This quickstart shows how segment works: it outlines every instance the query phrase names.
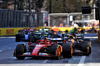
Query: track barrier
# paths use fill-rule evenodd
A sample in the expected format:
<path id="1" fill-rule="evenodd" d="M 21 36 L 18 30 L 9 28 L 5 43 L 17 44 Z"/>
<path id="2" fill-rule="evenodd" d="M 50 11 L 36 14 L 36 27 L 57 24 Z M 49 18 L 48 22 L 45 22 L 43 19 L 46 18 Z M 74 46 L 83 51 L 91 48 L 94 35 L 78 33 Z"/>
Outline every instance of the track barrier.
<path id="1" fill-rule="evenodd" d="M 22 28 L 0 28 L 0 36 L 4 36 L 15 35 L 19 32 L 17 31 L 24 29 Z"/>
<path id="2" fill-rule="evenodd" d="M 4 36 L 15 35 L 17 34 L 19 30 L 23 30 L 25 28 L 0 28 L 0 36 Z M 70 29 L 71 30 L 75 27 L 58 27 L 60 31 L 64 31 L 68 30 L 70 33 Z M 38 29 L 47 28 L 51 28 L 52 30 L 52 27 L 45 27 L 42 26 L 38 27 Z M 82 29 L 88 30 L 86 29 L 91 29 L 93 27 L 86 27 Z M 98 38 L 100 40 L 99 34 L 100 36 L 100 31 L 98 31 L 98 35 L 99 33 Z M 80 29 L 81 31 L 81 27 L 79 27 Z M 97 30 L 99 29 L 97 28 L 96 28 Z M 35 28 L 34 26 L 33 28 Z"/>

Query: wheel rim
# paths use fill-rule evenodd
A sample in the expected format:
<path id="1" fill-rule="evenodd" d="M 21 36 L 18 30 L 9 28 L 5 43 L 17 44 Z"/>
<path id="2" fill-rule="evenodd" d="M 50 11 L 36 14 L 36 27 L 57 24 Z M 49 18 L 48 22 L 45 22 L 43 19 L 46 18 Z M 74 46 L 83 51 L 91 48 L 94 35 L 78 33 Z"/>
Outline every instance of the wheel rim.
<path id="1" fill-rule="evenodd" d="M 87 53 L 88 55 L 89 53 L 89 44 L 88 42 Z"/>
<path id="2" fill-rule="evenodd" d="M 71 56 L 73 53 L 73 47 L 71 47 Z"/>
<path id="3" fill-rule="evenodd" d="M 56 51 L 56 55 L 59 60 L 61 57 L 61 51 L 59 47 Z"/>
<path id="4" fill-rule="evenodd" d="M 71 58 L 73 54 L 73 48 L 71 44 Z"/>

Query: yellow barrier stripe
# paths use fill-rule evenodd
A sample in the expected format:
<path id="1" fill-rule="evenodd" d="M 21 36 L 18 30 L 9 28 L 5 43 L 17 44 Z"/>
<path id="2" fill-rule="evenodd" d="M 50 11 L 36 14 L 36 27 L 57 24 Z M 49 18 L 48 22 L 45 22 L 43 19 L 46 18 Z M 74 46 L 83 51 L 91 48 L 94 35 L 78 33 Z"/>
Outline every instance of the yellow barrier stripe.
<path id="1" fill-rule="evenodd" d="M 0 36 L 5 36 L 12 35 L 16 35 L 20 29 L 24 29 L 22 28 L 0 28 Z"/>
<path id="2" fill-rule="evenodd" d="M 0 36 L 15 35 L 18 33 L 18 30 L 23 29 L 25 28 L 0 28 Z M 58 27 L 60 31 L 64 31 L 68 30 L 70 33 L 70 29 L 71 30 L 75 27 Z M 50 28 L 52 27 L 47 27 L 41 26 L 39 27 L 38 28 L 38 29 L 45 28 Z M 86 30 L 92 28 L 92 27 L 84 27 L 86 28 L 82 28 L 85 29 Z M 93 27 L 95 28 L 98 30 L 99 30 L 99 27 Z M 81 30 L 81 27 L 79 27 L 80 28 Z M 34 26 L 34 28 L 35 28 L 35 27 Z M 100 34 L 100 33 L 99 32 L 99 34 Z"/>

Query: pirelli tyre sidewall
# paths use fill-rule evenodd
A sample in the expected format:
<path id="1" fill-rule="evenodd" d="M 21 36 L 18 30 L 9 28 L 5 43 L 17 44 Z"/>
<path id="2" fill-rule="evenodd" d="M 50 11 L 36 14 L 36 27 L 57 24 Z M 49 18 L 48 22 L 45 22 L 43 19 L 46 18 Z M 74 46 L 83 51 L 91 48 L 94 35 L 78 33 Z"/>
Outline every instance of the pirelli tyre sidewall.
<path id="1" fill-rule="evenodd" d="M 63 50 L 62 53 L 63 58 L 71 58 L 73 54 L 73 49 L 72 44 L 68 44 L 66 43 L 62 45 Z"/>
<path id="2" fill-rule="evenodd" d="M 51 44 L 50 53 L 52 55 L 58 56 L 57 57 L 57 59 L 60 59 L 61 57 L 61 47 L 60 46 L 62 45 L 54 44 L 52 46 Z"/>
<path id="3" fill-rule="evenodd" d="M 18 42 L 21 40 L 20 35 L 21 34 L 16 34 L 16 38 L 15 41 Z"/>
<path id="4" fill-rule="evenodd" d="M 92 43 L 90 39 L 84 39 L 84 41 L 87 41 L 89 45 L 89 52 L 91 55 L 92 50 L 91 52 L 92 47 Z"/>
<path id="5" fill-rule="evenodd" d="M 26 57 L 20 56 L 21 55 L 27 51 L 26 49 L 26 45 L 24 44 L 18 44 L 16 47 L 15 52 L 14 50 L 14 55 L 17 59 L 21 60 L 25 58 Z"/>
<path id="6" fill-rule="evenodd" d="M 91 54 L 91 42 L 89 41 L 84 41 L 84 43 L 82 45 L 82 49 L 83 55 L 87 55 Z"/>

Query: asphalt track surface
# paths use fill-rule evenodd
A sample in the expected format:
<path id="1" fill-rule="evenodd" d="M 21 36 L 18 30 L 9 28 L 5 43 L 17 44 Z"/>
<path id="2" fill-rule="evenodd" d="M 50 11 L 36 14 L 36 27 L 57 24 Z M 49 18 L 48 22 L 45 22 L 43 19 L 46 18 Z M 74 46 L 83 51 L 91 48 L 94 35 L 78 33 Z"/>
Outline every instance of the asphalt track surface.
<path id="1" fill-rule="evenodd" d="M 71 58 L 61 58 L 60 60 L 54 59 L 56 58 L 41 57 L 27 57 L 23 60 L 17 60 L 14 56 L 13 58 L 13 53 L 15 48 L 17 44 L 19 44 L 26 43 L 24 44 L 28 45 L 28 42 L 15 42 L 15 38 L 14 36 L 4 37 L 0 37 L 0 66 L 100 66 L 100 44 L 97 39 L 97 34 L 85 34 L 85 38 L 89 38 L 92 42 L 92 51 L 91 55 L 87 56 L 84 56 L 80 54 L 76 55 L 75 55 Z"/>

